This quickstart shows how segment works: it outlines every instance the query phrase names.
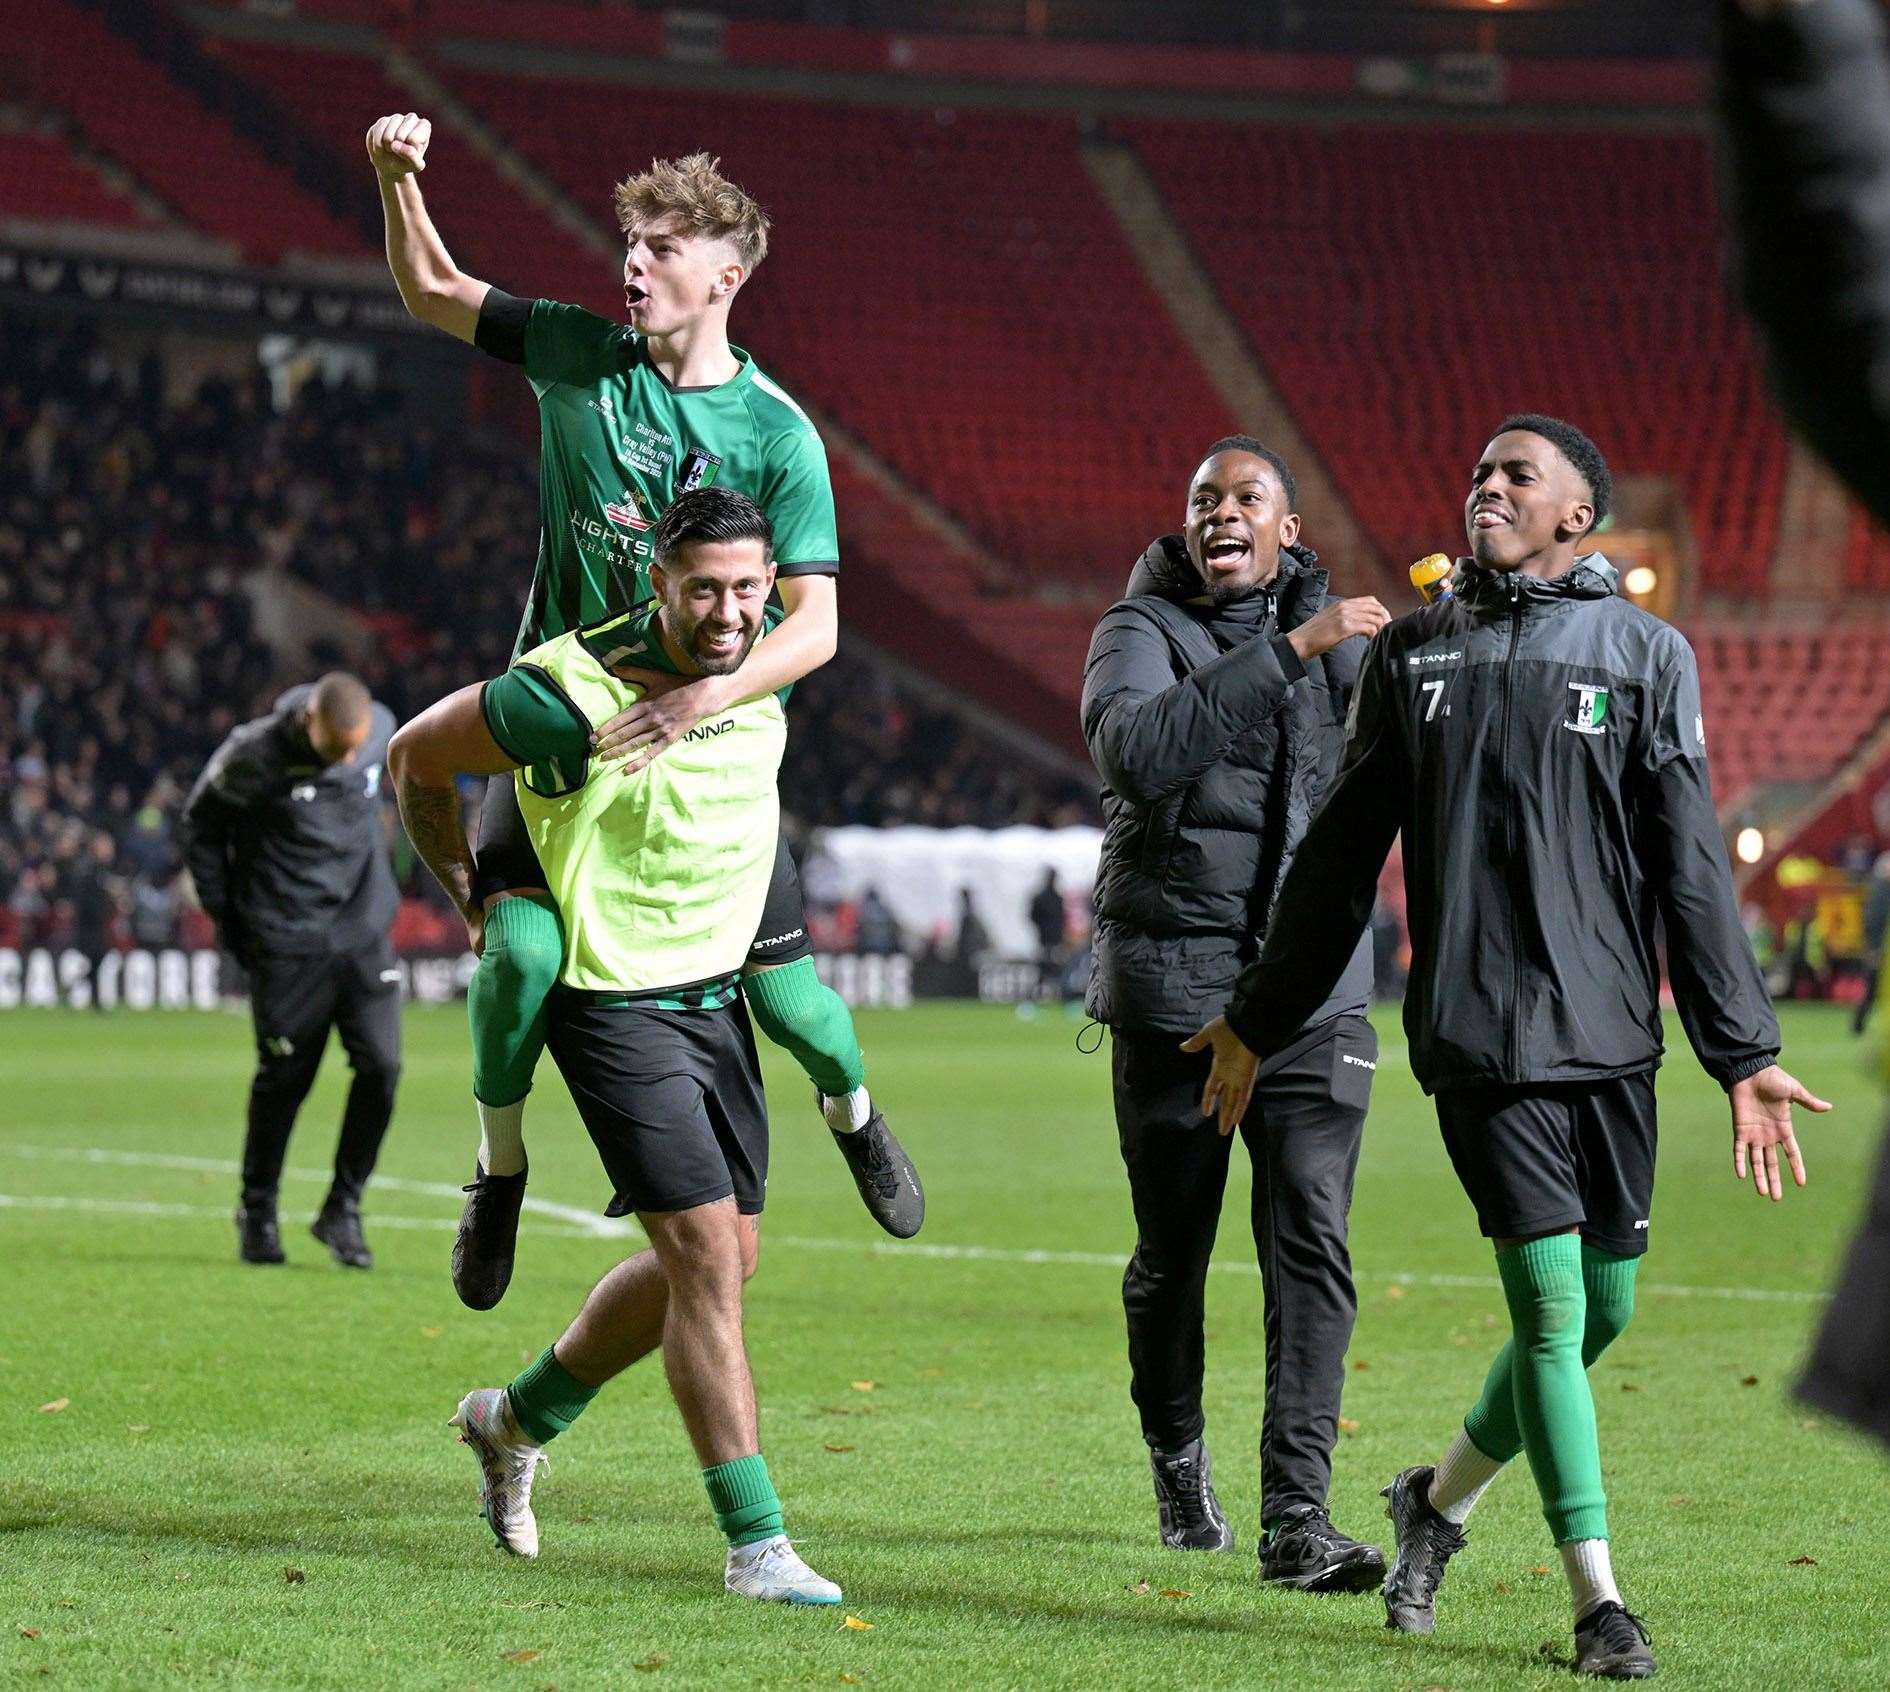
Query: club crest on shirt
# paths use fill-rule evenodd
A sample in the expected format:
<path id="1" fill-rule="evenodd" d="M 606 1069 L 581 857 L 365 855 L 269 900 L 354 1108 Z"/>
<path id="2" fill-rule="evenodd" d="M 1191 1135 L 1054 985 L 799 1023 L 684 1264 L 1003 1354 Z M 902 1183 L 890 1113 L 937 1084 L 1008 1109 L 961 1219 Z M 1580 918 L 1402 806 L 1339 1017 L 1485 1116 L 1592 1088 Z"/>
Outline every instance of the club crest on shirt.
<path id="1" fill-rule="evenodd" d="M 676 484 L 676 493 L 680 494 L 713 484 L 716 478 L 716 473 L 723 461 L 720 457 L 700 448 L 691 448 L 685 455 L 679 468 Z"/>
<path id="2" fill-rule="evenodd" d="M 1576 696 L 1570 707 L 1570 713 L 1562 726 L 1579 733 L 1594 735 L 1604 734 L 1610 699 L 1608 687 L 1601 685 L 1571 682 L 1568 689 Z"/>

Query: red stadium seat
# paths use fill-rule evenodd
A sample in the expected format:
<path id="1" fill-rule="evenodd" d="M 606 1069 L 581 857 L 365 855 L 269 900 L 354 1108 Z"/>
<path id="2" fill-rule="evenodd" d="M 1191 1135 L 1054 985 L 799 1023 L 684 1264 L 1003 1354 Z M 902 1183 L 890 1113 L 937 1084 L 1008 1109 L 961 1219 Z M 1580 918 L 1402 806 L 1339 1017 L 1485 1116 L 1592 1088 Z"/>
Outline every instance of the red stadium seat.
<path id="1" fill-rule="evenodd" d="M 90 164 L 75 155 L 66 142 L 57 135 L 0 129 L 0 205 L 9 217 L 119 227 L 141 227 L 147 223 L 136 204 L 126 195 L 110 185 Z"/>

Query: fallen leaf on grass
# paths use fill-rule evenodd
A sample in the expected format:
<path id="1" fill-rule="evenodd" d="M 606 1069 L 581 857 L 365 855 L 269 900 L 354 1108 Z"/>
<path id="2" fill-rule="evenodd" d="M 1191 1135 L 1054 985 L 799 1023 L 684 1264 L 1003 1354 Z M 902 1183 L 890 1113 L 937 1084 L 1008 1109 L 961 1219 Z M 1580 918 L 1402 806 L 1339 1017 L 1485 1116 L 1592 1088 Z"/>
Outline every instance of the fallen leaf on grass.
<path id="1" fill-rule="evenodd" d="M 853 1390 L 863 1393 L 869 1393 L 875 1390 L 877 1383 L 872 1380 L 855 1380 L 850 1383 Z"/>
<path id="2" fill-rule="evenodd" d="M 1620 1390 L 1625 1393 L 1639 1393 L 1642 1389 L 1637 1383 L 1623 1381 Z"/>
<path id="3" fill-rule="evenodd" d="M 1816 1566 L 1818 1560 L 1808 1555 L 1802 1555 L 1789 1560 L 1790 1566 Z"/>
<path id="4" fill-rule="evenodd" d="M 823 1448 L 827 1452 L 835 1454 L 841 1454 L 853 1452 L 857 1448 L 851 1445 L 825 1444 Z"/>
<path id="5" fill-rule="evenodd" d="M 1370 1366 L 1369 1361 L 1364 1359 L 1358 1359 L 1353 1362 L 1352 1367 L 1355 1372 L 1361 1372 L 1369 1370 Z"/>
<path id="6" fill-rule="evenodd" d="M 1407 1296 L 1407 1289 L 1402 1285 L 1394 1283 L 1386 1287 L 1384 1296 L 1388 1299 L 1395 1300 L 1402 1299 Z"/>
<path id="7" fill-rule="evenodd" d="M 151 1431 L 150 1425 L 142 1424 L 127 1424 L 127 1431 L 132 1434 L 142 1434 Z"/>
<path id="8" fill-rule="evenodd" d="M 1691 1499 L 1684 1495 L 1676 1495 L 1667 1499 L 1666 1502 L 1669 1507 L 1684 1507 L 1690 1505 Z"/>
<path id="9" fill-rule="evenodd" d="M 1755 1375 L 1749 1375 L 1741 1379 L 1741 1385 L 1747 1387 L 1752 1387 L 1759 1384 L 1759 1378 Z"/>
<path id="10" fill-rule="evenodd" d="M 439 1326 L 422 1326 L 419 1330 L 422 1336 L 430 1339 L 440 1337 L 444 1330 Z"/>
<path id="11" fill-rule="evenodd" d="M 537 1649 L 519 1649 L 500 1653 L 502 1660 L 519 1663 L 527 1663 L 537 1660 L 541 1654 Z"/>
<path id="12" fill-rule="evenodd" d="M 19 1628 L 20 1635 L 27 1639 L 38 1639 L 41 1635 L 41 1630 L 23 1626 Z"/>
<path id="13" fill-rule="evenodd" d="M 1125 1586 L 1124 1590 L 1137 1595 L 1146 1595 L 1152 1590 L 1151 1583 L 1145 1580 Z"/>
<path id="14" fill-rule="evenodd" d="M 66 1410 L 71 1402 L 68 1397 L 60 1397 L 38 1406 L 39 1413 L 57 1413 Z"/>
<path id="15" fill-rule="evenodd" d="M 652 1673 L 660 1669 L 667 1661 L 666 1656 L 661 1653 L 654 1653 L 632 1665 L 637 1672 Z"/>
<path id="16" fill-rule="evenodd" d="M 860 1631 L 872 1631 L 875 1625 L 853 1614 L 847 1614 L 843 1620 L 842 1627 L 849 1630 Z"/>
<path id="17" fill-rule="evenodd" d="M 1159 1596 L 1170 1599 L 1184 1599 L 1193 1596 L 1192 1591 L 1184 1589 L 1170 1588 L 1165 1588 L 1160 1590 Z"/>
<path id="18" fill-rule="evenodd" d="M 1509 1594 L 1512 1590 L 1509 1584 L 1504 1582 L 1498 1581 L 1493 1584 L 1493 1590 L 1499 1594 Z"/>
<path id="19" fill-rule="evenodd" d="M 1360 1426 L 1359 1421 L 1352 1418 L 1340 1417 L 1337 1424 L 1340 1432 L 1347 1435 L 1358 1433 Z"/>
<path id="20" fill-rule="evenodd" d="M 1546 1576 L 1551 1573 L 1551 1569 L 1545 1565 L 1538 1565 L 1531 1568 L 1530 1573 L 1535 1576 Z"/>
<path id="21" fill-rule="evenodd" d="M 862 1677 L 856 1674 L 843 1672 L 837 1677 L 841 1683 L 853 1685 L 861 1683 Z"/>
<path id="22" fill-rule="evenodd" d="M 283 1571 L 285 1582 L 292 1585 L 300 1585 L 306 1583 L 306 1575 L 303 1569 L 293 1566 L 286 1566 Z"/>
<path id="23" fill-rule="evenodd" d="M 178 1582 L 188 1582 L 191 1578 L 190 1572 L 181 1572 L 176 1574 L 174 1578 Z"/>
<path id="24" fill-rule="evenodd" d="M 589 1524 L 594 1522 L 596 1518 L 592 1515 L 588 1514 L 581 1514 L 572 1517 L 571 1519 L 574 1523 L 585 1524 Z"/>

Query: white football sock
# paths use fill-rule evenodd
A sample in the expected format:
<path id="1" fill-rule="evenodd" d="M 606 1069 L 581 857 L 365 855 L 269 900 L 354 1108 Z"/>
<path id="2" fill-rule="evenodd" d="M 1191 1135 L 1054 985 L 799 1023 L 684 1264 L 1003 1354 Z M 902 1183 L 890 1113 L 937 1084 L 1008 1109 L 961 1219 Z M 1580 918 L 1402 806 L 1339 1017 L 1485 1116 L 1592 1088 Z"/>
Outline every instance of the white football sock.
<path id="1" fill-rule="evenodd" d="M 481 1128 L 479 1163 L 489 1175 L 515 1175 L 526 1171 L 527 1161 L 522 1136 L 522 1119 L 524 1099 L 502 1106 L 490 1106 L 476 1100 Z"/>
<path id="2" fill-rule="evenodd" d="M 1575 1620 L 1579 1624 L 1584 1616 L 1603 1602 L 1620 1603 L 1620 1595 L 1612 1576 L 1609 1542 L 1603 1539 L 1585 1539 L 1568 1542 L 1559 1547 L 1572 1596 Z"/>
<path id="3" fill-rule="evenodd" d="M 865 1126 L 872 1113 L 869 1094 L 864 1084 L 839 1098 L 821 1095 L 821 1111 L 828 1125 L 835 1133 L 851 1133 Z"/>
<path id="4" fill-rule="evenodd" d="M 1435 1469 L 1428 1496 L 1431 1507 L 1448 1521 L 1460 1526 L 1484 1491 L 1506 1465 L 1484 1454 L 1474 1443 L 1465 1430 L 1460 1429 L 1450 1448 Z"/>

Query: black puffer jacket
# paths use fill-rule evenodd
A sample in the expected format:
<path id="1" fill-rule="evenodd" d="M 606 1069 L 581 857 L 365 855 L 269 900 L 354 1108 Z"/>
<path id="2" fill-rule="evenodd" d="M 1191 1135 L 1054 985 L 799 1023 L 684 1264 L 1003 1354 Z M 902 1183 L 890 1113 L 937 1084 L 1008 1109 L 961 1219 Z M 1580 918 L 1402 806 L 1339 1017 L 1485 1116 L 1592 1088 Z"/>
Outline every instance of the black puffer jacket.
<path id="1" fill-rule="evenodd" d="M 1131 596 L 1105 612 L 1091 641 L 1082 702 L 1083 729 L 1104 786 L 1105 833 L 1097 887 L 1098 925 L 1088 1013 L 1111 1027 L 1191 1033 L 1222 1010 L 1237 974 L 1255 957 L 1282 881 L 1318 800 L 1336 771 L 1345 719 L 1364 643 L 1354 638 L 1304 666 L 1284 636 L 1325 606 L 1327 577 L 1308 548 L 1290 548 L 1269 591 L 1218 609 L 1208 604 L 1178 535 L 1151 545 L 1130 579 Z M 1365 1006 L 1370 990 L 1370 948 L 1362 942 L 1334 990 L 1306 1021 L 1308 1026 Z"/>

